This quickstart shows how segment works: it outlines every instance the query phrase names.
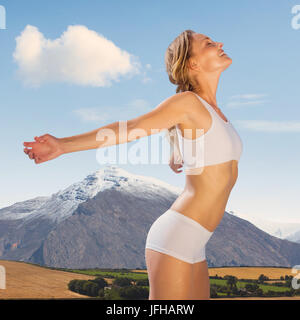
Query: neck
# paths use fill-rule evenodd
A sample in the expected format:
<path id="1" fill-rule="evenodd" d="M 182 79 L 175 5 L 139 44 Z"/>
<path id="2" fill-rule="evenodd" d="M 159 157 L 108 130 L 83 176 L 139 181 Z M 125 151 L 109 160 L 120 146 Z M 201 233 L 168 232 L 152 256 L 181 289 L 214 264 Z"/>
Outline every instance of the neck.
<path id="1" fill-rule="evenodd" d="M 217 90 L 220 76 L 220 73 L 216 74 L 209 74 L 205 73 L 198 76 L 196 80 L 197 85 L 195 86 L 194 87 L 194 92 L 198 94 L 199 95 L 212 106 L 216 107 L 218 110 L 216 95 Z"/>

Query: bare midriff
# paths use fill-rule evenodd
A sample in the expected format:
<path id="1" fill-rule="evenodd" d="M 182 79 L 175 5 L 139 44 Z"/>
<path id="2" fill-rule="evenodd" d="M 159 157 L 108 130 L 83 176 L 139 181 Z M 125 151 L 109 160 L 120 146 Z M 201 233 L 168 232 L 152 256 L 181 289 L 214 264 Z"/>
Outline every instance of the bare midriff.
<path id="1" fill-rule="evenodd" d="M 213 232 L 220 222 L 224 214 L 227 202 L 231 191 L 236 182 L 238 175 L 238 162 L 235 160 L 231 160 L 220 164 L 205 166 L 200 174 L 191 175 L 187 174 L 186 177 L 186 183 L 183 191 L 171 206 L 170 209 L 174 210 L 195 220 L 209 231 Z"/>

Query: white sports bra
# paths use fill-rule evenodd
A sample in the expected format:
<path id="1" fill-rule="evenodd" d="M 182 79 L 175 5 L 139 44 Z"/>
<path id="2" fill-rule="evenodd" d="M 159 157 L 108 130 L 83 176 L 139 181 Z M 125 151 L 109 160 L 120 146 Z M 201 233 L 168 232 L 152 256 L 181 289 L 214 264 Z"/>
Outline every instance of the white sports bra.
<path id="1" fill-rule="evenodd" d="M 198 95 L 194 93 L 200 100 L 209 112 L 212 118 L 212 122 L 211 126 L 207 132 L 203 134 L 203 129 L 198 129 L 195 131 L 200 131 L 201 136 L 195 139 L 188 139 L 183 137 L 177 124 L 176 127 L 181 158 L 183 161 L 183 166 L 186 174 L 196 174 L 201 172 L 205 166 L 218 164 L 232 160 L 236 160 L 239 161 L 243 147 L 242 142 L 237 132 L 229 121 L 227 122 L 221 118 L 214 108 Z"/>

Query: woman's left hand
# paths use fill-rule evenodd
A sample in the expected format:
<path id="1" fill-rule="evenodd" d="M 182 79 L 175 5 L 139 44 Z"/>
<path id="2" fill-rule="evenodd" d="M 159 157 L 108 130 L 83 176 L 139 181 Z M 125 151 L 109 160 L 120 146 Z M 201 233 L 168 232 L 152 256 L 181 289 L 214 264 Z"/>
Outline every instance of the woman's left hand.
<path id="1" fill-rule="evenodd" d="M 183 161 L 182 163 L 175 163 L 174 154 L 175 153 L 173 153 L 169 162 L 169 165 L 172 170 L 176 173 L 179 173 L 183 171 L 181 170 L 179 169 L 182 168 L 183 164 L 182 166 Z"/>

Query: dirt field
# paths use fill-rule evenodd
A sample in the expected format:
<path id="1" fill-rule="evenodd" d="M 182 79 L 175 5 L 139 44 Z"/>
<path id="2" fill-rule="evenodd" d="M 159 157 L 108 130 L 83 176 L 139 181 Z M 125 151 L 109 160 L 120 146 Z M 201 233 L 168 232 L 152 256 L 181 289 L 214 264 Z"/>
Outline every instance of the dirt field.
<path id="1" fill-rule="evenodd" d="M 6 275 L 6 289 L 0 289 L 0 299 L 25 299 L 30 298 L 37 299 L 67 298 L 65 299 L 74 298 L 87 298 L 87 297 L 68 290 L 67 283 L 73 279 L 81 279 L 86 280 L 95 278 L 94 276 L 90 276 L 68 272 L 53 270 L 21 262 L 0 260 L 0 265 L 5 267 Z"/>

